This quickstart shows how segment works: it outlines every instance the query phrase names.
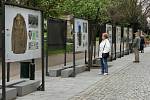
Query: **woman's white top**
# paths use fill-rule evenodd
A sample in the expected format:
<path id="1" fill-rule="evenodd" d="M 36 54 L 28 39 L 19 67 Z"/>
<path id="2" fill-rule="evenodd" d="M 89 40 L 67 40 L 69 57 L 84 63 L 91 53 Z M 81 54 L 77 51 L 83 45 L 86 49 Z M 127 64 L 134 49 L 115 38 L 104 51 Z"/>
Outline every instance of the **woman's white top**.
<path id="1" fill-rule="evenodd" d="M 99 58 L 102 58 L 102 53 L 109 53 L 111 49 L 110 43 L 108 39 L 105 39 L 104 41 L 103 39 L 99 46 Z"/>

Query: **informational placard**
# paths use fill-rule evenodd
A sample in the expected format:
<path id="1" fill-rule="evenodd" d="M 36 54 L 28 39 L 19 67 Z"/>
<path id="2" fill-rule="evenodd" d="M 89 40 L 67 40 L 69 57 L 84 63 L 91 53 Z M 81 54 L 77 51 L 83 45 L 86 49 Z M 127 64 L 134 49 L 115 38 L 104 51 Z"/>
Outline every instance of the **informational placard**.
<path id="1" fill-rule="evenodd" d="M 42 28 L 41 15 L 41 11 L 34 10 L 11 5 L 5 5 L 5 48 L 5 56 L 6 62 L 13 62 L 27 60 L 32 59 L 41 58 L 41 38 Z"/>
<path id="2" fill-rule="evenodd" d="M 112 32 L 113 28 L 112 30 L 112 25 L 106 24 L 106 31 L 109 35 L 109 39 L 111 47 L 111 49 L 110 54 L 114 54 L 112 55 L 111 56 L 113 57 L 115 53 L 115 47 L 112 40 L 113 34 Z"/>
<path id="3" fill-rule="evenodd" d="M 76 52 L 80 51 L 84 51 L 88 49 L 88 21 L 87 20 L 79 19 L 75 18 L 74 21 L 74 25 L 75 39 L 75 50 Z"/>
<path id="4" fill-rule="evenodd" d="M 121 27 L 117 26 L 116 29 L 116 52 L 120 52 L 120 48 L 121 38 Z"/>
<path id="5" fill-rule="evenodd" d="M 109 35 L 109 39 L 111 46 L 112 44 L 112 25 L 106 24 L 106 31 Z"/>
<path id="6" fill-rule="evenodd" d="M 129 42 L 131 45 L 133 38 L 133 29 L 131 28 L 129 28 Z"/>
<path id="7" fill-rule="evenodd" d="M 126 27 L 124 27 L 124 36 L 123 34 L 124 42 L 124 51 L 128 50 L 129 47 L 128 42 L 128 28 Z"/>

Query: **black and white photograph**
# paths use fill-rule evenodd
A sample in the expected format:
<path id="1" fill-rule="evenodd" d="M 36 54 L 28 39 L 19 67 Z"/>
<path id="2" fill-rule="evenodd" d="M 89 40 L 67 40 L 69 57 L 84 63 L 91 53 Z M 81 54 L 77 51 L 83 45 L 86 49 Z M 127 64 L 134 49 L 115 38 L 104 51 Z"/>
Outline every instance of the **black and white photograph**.
<path id="1" fill-rule="evenodd" d="M 28 20 L 29 28 L 38 28 L 38 16 L 36 15 L 29 14 L 28 16 Z"/>
<path id="2" fill-rule="evenodd" d="M 83 32 L 86 33 L 87 33 L 87 23 L 83 23 Z"/>

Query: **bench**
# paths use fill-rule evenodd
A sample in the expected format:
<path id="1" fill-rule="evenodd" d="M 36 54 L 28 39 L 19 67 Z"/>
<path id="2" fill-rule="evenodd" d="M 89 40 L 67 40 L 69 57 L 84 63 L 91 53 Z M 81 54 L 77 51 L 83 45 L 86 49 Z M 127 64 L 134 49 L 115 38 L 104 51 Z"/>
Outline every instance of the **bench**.
<path id="1" fill-rule="evenodd" d="M 61 71 L 61 77 L 64 78 L 71 77 L 73 73 L 73 68 L 67 68 L 69 69 L 65 69 Z"/>
<path id="2" fill-rule="evenodd" d="M 9 82 L 6 82 L 6 87 L 12 87 L 12 85 L 13 85 L 24 82 L 26 81 L 23 79 L 19 79 L 21 80 L 13 80 Z M 0 84 L 0 88 L 2 88 L 2 84 Z"/>
<path id="3" fill-rule="evenodd" d="M 61 76 L 61 72 L 62 70 L 72 67 L 69 65 L 66 66 L 53 68 L 49 70 L 49 74 L 47 74 L 51 77 L 56 77 Z"/>
<path id="4" fill-rule="evenodd" d="M 23 96 L 33 92 L 37 90 L 37 89 L 40 85 L 40 81 L 38 80 L 27 80 L 27 81 L 20 83 L 19 83 L 15 85 L 12 85 L 14 86 L 12 87 L 17 89 L 17 95 L 19 96 Z"/>
<path id="5" fill-rule="evenodd" d="M 61 77 L 64 78 L 71 77 L 73 74 L 73 68 L 66 68 L 68 69 L 63 69 L 61 72 Z M 79 66 L 75 66 L 75 72 L 76 74 L 84 72 L 86 70 L 86 66 L 84 65 L 77 65 Z"/>

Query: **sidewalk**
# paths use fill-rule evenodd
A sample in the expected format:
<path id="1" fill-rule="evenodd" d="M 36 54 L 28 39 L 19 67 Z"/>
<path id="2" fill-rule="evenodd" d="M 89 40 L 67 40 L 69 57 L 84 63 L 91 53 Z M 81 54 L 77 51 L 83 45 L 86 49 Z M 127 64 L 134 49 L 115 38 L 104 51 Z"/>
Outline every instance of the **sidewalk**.
<path id="1" fill-rule="evenodd" d="M 144 54 L 140 54 L 141 56 L 141 60 L 140 64 L 133 64 L 132 62 L 134 58 L 133 54 L 128 55 L 109 63 L 110 67 L 109 70 L 109 74 L 111 75 L 106 76 L 102 76 L 98 75 L 99 69 L 93 69 L 89 72 L 85 72 L 78 75 L 74 78 L 49 77 L 46 77 L 45 81 L 46 83 L 46 91 L 38 91 L 22 97 L 17 98 L 17 100 L 69 100 L 67 99 L 76 100 L 150 100 L 150 98 L 149 99 L 142 99 L 142 97 L 144 98 L 145 95 L 149 95 L 149 98 L 150 96 L 150 85 L 147 84 L 150 84 L 150 66 L 150 60 L 149 62 L 150 54 L 150 47 L 147 47 Z M 36 75 L 36 79 L 41 79 L 41 72 L 37 72 Z"/>

